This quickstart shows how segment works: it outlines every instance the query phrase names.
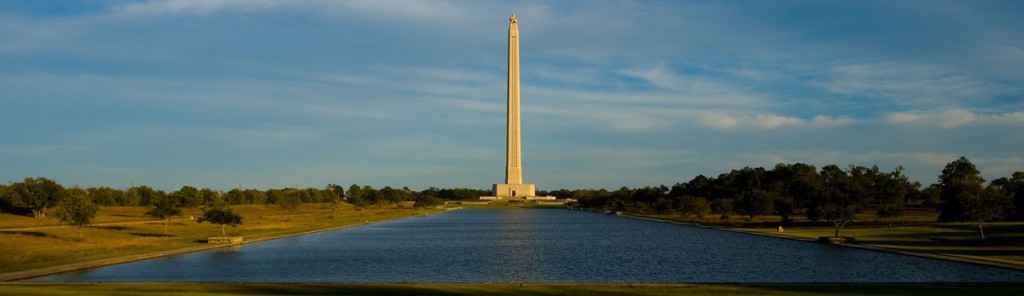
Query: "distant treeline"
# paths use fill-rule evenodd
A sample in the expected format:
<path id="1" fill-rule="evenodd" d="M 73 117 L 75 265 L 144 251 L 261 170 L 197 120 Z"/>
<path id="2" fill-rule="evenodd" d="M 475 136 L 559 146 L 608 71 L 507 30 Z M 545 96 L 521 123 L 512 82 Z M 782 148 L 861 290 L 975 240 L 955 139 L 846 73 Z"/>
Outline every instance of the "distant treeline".
<path id="1" fill-rule="evenodd" d="M 700 218 L 713 212 L 725 220 L 735 215 L 750 218 L 760 215 L 779 215 L 784 223 L 797 215 L 802 215 L 812 221 L 828 221 L 833 223 L 838 231 L 857 214 L 872 210 L 879 218 L 888 219 L 902 215 L 907 206 L 932 207 L 941 211 L 939 221 L 944 222 L 968 221 L 978 223 L 979 231 L 983 222 L 997 220 L 1024 220 L 1024 171 L 1014 172 L 1012 176 L 995 179 L 987 184 L 973 164 L 964 156 L 948 164 L 939 175 L 939 182 L 923 188 L 920 183 L 908 181 L 900 166 L 891 171 L 883 171 L 876 166 L 868 167 L 851 165 L 845 169 L 830 164 L 819 169 L 804 163 L 780 164 L 771 169 L 746 167 L 711 177 L 700 175 L 688 181 L 668 186 L 646 187 L 633 189 L 625 187 L 612 191 L 601 189 L 572 190 L 562 189 L 544 193 L 559 197 L 577 199 L 580 207 L 630 212 L 695 215 Z"/>
<path id="2" fill-rule="evenodd" d="M 445 200 L 475 199 L 491 193 L 487 190 L 467 189 L 440 189 L 432 187 L 422 191 L 414 191 L 406 187 L 399 189 L 388 187 L 378 189 L 368 186 L 351 185 L 348 189 L 340 185 L 330 184 L 323 188 L 288 188 L 263 190 L 255 189 L 233 189 L 226 192 L 205 188 L 200 189 L 190 186 L 183 186 L 179 189 L 171 192 L 156 189 L 146 186 L 137 186 L 126 189 L 119 189 L 108 187 L 68 188 L 52 180 L 43 177 L 27 178 L 22 181 L 0 186 L 0 209 L 5 211 L 30 210 L 36 216 L 43 216 L 45 210 L 56 205 L 66 196 L 74 195 L 85 196 L 94 203 L 103 206 L 153 206 L 159 201 L 166 199 L 174 200 L 181 207 L 196 207 L 220 204 L 233 205 L 260 204 L 282 204 L 297 201 L 301 203 L 329 203 L 339 200 L 361 207 L 374 206 L 386 207 L 405 201 L 415 201 L 418 206 L 431 206 L 440 204 Z"/>
<path id="3" fill-rule="evenodd" d="M 580 207 L 636 212 L 675 213 L 701 216 L 715 213 L 723 218 L 738 216 L 779 215 L 784 222 L 797 215 L 803 215 L 813 221 L 822 220 L 844 225 L 855 214 L 871 209 L 880 219 L 901 216 L 907 206 L 937 207 L 941 212 L 940 221 L 986 221 L 1007 219 L 1024 220 L 1024 171 L 993 180 L 985 186 L 979 172 L 968 159 L 962 157 L 947 165 L 939 176 L 939 182 L 923 188 L 920 183 L 908 181 L 900 166 L 891 171 L 883 171 L 876 166 L 868 167 L 851 165 L 845 169 L 832 164 L 819 168 L 804 163 L 780 164 L 771 169 L 746 167 L 711 177 L 700 175 L 688 181 L 674 184 L 636 188 L 623 187 L 617 190 L 591 189 L 540 191 L 539 194 L 575 199 Z M 488 190 L 460 188 L 450 189 L 430 188 L 420 191 L 403 188 L 361 186 L 356 184 L 347 187 L 331 183 L 323 188 L 235 189 L 226 192 L 188 186 L 169 192 L 142 186 L 120 189 L 107 187 L 67 188 L 47 178 L 39 177 L 0 186 L 0 211 L 30 210 L 37 216 L 44 215 L 46 210 L 68 195 L 84 196 L 101 206 L 151 206 L 159 200 L 172 199 L 184 208 L 218 204 L 238 205 L 249 204 L 319 203 L 346 202 L 361 207 L 385 207 L 405 201 L 415 201 L 417 206 L 435 206 L 446 200 L 469 200 L 492 194 Z"/>

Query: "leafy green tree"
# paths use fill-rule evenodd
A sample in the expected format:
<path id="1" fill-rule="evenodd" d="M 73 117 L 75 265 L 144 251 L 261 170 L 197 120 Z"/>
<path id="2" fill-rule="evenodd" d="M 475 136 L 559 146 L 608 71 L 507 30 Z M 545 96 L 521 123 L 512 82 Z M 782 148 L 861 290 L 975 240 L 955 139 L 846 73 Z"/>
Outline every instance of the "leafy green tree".
<path id="1" fill-rule="evenodd" d="M 246 194 L 240 189 L 236 188 L 228 191 L 222 197 L 227 204 L 234 205 L 248 204 L 249 202 L 247 201 Z"/>
<path id="2" fill-rule="evenodd" d="M 422 208 L 426 208 L 435 207 L 439 205 L 443 204 L 443 201 L 437 197 L 437 189 L 431 190 L 427 189 L 417 194 L 415 201 L 415 207 Z"/>
<path id="3" fill-rule="evenodd" d="M 209 205 L 217 203 L 222 201 L 222 197 L 220 192 L 209 188 L 204 188 L 199 191 L 199 195 L 201 202 L 201 204 L 205 205 Z"/>
<path id="4" fill-rule="evenodd" d="M 122 204 L 122 200 L 126 199 L 122 196 L 126 193 L 124 191 L 108 187 L 92 187 L 87 189 L 88 194 L 95 204 L 106 206 L 132 206 L 128 204 Z"/>
<path id="5" fill-rule="evenodd" d="M 1014 220 L 1024 220 L 1024 171 L 1017 171 L 1012 174 L 1012 178 L 1008 180 L 1008 186 L 1007 190 L 1013 200 L 1014 216 Z"/>
<path id="6" fill-rule="evenodd" d="M 203 210 L 203 215 L 197 219 L 198 223 L 208 222 L 219 225 L 222 232 L 222 236 L 226 236 L 225 226 L 229 225 L 233 227 L 242 224 L 242 217 L 234 212 L 231 208 L 224 206 L 213 206 Z"/>
<path id="7" fill-rule="evenodd" d="M 185 185 L 180 188 L 180 189 L 176 191 L 171 193 L 172 198 L 178 199 L 182 206 L 190 208 L 199 206 L 204 204 L 204 199 L 203 201 L 204 194 L 198 189 L 194 187 Z M 151 204 L 151 202 L 157 198 L 153 197 L 143 204 L 147 205 Z"/>
<path id="8" fill-rule="evenodd" d="M 753 221 L 754 216 L 767 214 L 773 212 L 773 200 L 778 198 L 776 194 L 767 192 L 759 189 L 753 189 L 753 190 L 742 193 L 735 202 L 734 206 L 736 213 L 747 216 L 747 221 Z"/>
<path id="9" fill-rule="evenodd" d="M 941 212 L 938 220 L 942 222 L 959 221 L 969 221 L 973 220 L 968 215 L 971 206 L 982 204 L 976 202 L 981 196 L 983 189 L 982 185 L 984 181 L 979 172 L 971 161 L 965 157 L 961 156 L 960 158 L 949 163 L 945 167 L 939 177 L 940 193 L 941 198 L 939 206 Z"/>
<path id="10" fill-rule="evenodd" d="M 892 218 L 903 215 L 905 208 L 905 203 L 908 192 L 915 189 L 912 184 L 908 181 L 907 177 L 902 174 L 902 167 L 897 167 L 893 172 L 878 175 L 875 185 L 872 189 L 875 193 L 874 195 L 876 204 L 876 216 L 880 218 L 887 219 L 889 232 L 892 230 Z"/>
<path id="11" fill-rule="evenodd" d="M 720 220 L 727 220 L 731 219 L 731 217 L 734 211 L 734 200 L 730 198 L 720 199 L 716 200 L 713 204 L 713 211 L 720 213 Z"/>
<path id="12" fill-rule="evenodd" d="M 301 196 L 303 192 L 299 190 L 291 189 L 292 190 L 287 190 L 279 196 L 277 203 L 281 208 L 288 212 L 288 219 L 290 220 L 293 216 L 293 215 L 299 208 L 302 202 Z"/>
<path id="13" fill-rule="evenodd" d="M 267 204 L 269 199 L 266 192 L 256 189 L 247 189 L 243 191 L 245 195 L 246 204 Z"/>
<path id="14" fill-rule="evenodd" d="M 782 223 L 788 223 L 792 221 L 792 217 L 796 211 L 796 204 L 793 198 L 788 196 L 781 196 L 777 195 L 772 202 L 773 207 L 776 214 L 779 215 Z"/>
<path id="15" fill-rule="evenodd" d="M 80 239 L 82 236 L 81 229 L 85 226 L 89 225 L 97 213 L 99 208 L 88 196 L 87 192 L 77 187 L 67 191 L 67 196 L 61 199 L 57 208 L 56 215 L 62 222 L 76 228 Z"/>
<path id="16" fill-rule="evenodd" d="M 147 206 L 151 205 L 153 200 L 154 201 L 167 195 L 164 191 L 156 190 L 150 187 L 146 186 L 137 186 L 129 189 L 129 198 L 134 199 L 133 205 L 138 205 Z M 192 206 L 187 204 L 186 204 L 186 206 Z"/>
<path id="17" fill-rule="evenodd" d="M 39 218 L 45 217 L 45 211 L 50 208 L 55 206 L 63 199 L 66 194 L 64 187 L 52 180 L 41 177 L 36 178 L 27 178 L 22 182 L 13 183 L 8 189 L 12 204 L 15 206 L 20 206 L 30 208 L 34 217 Z"/>
<path id="18" fill-rule="evenodd" d="M 862 202 L 860 193 L 849 173 L 841 169 L 835 165 L 829 165 L 822 168 L 820 173 L 822 182 L 822 190 L 819 196 L 808 211 L 808 215 L 812 213 L 816 214 L 820 214 L 820 217 L 832 223 L 834 228 L 834 236 L 839 237 L 840 230 L 850 222 L 859 211 Z M 857 175 L 861 174 L 862 167 L 852 167 L 851 170 Z M 810 217 L 807 217 L 812 220 L 817 220 Z"/>
<path id="19" fill-rule="evenodd" d="M 170 218 L 174 216 L 181 216 L 182 214 L 180 200 L 170 197 L 164 197 L 153 201 L 152 206 L 145 214 L 148 216 L 158 218 L 164 220 L 164 234 L 168 233 L 168 226 Z"/>
<path id="20" fill-rule="evenodd" d="M 327 187 L 327 191 L 329 192 L 328 207 L 331 211 L 331 218 L 336 218 L 336 213 L 341 207 L 342 202 L 345 200 L 345 189 L 342 185 L 330 184 Z"/>
<path id="21" fill-rule="evenodd" d="M 11 207 L 10 194 L 7 186 L 3 184 L 0 184 L 0 212 L 7 209 Z"/>
<path id="22" fill-rule="evenodd" d="M 356 184 L 352 184 L 346 193 L 346 202 L 354 205 L 358 208 L 364 207 L 367 203 L 363 193 L 362 187 Z"/>
<path id="23" fill-rule="evenodd" d="M 986 238 L 983 227 L 984 222 L 1004 218 L 1010 212 L 1010 208 L 1012 204 L 1012 198 L 1007 191 L 1011 185 L 1008 179 L 1003 178 L 992 181 L 989 186 L 984 189 L 980 195 L 975 198 L 970 198 L 964 201 L 967 211 L 965 216 L 976 223 L 981 238 Z"/>
<path id="24" fill-rule="evenodd" d="M 688 196 L 684 196 L 680 198 L 680 205 L 679 207 L 684 216 L 687 216 L 691 214 L 696 215 L 698 219 L 704 219 L 706 215 L 711 212 L 711 203 L 707 199 L 703 197 Z"/>

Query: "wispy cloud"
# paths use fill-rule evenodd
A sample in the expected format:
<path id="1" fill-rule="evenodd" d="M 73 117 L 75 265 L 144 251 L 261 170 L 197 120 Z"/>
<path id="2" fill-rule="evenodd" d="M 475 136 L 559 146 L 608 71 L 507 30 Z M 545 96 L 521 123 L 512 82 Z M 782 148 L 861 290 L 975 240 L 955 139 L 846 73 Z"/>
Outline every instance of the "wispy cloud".
<path id="1" fill-rule="evenodd" d="M 980 114 L 967 110 L 959 108 L 952 109 L 925 111 L 915 111 L 893 112 L 885 115 L 886 122 L 893 124 L 906 124 L 935 125 L 945 128 L 957 127 L 977 123 L 1018 124 L 1024 123 L 1024 112 L 999 113 L 991 114 Z"/>
<path id="2" fill-rule="evenodd" d="M 967 74 L 937 66 L 891 62 L 887 63 L 859 64 L 843 65 L 832 67 L 829 79 L 824 86 L 833 93 L 858 97 L 883 99 L 899 105 L 912 106 L 931 106 L 983 102 L 1007 91 L 1002 85 L 978 79 Z"/>

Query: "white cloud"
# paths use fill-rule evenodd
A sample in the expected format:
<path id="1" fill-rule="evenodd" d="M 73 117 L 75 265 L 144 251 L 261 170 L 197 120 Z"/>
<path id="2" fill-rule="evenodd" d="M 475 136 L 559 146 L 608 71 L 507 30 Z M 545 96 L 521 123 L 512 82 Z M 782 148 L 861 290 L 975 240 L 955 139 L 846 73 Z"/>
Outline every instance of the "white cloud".
<path id="1" fill-rule="evenodd" d="M 801 119 L 792 117 L 782 116 L 771 114 L 759 114 L 753 117 L 754 126 L 765 128 L 776 128 L 784 126 L 802 124 L 806 121 Z"/>
<path id="2" fill-rule="evenodd" d="M 992 115 L 992 120 L 1001 123 L 1024 123 L 1024 112 L 1015 112 L 1011 113 L 1007 113 L 999 114 Z"/>
<path id="3" fill-rule="evenodd" d="M 974 124 L 1007 124 L 1024 123 L 1024 112 L 999 113 L 989 114 L 980 114 L 961 108 L 956 108 L 952 109 L 924 111 L 917 110 L 887 113 L 883 117 L 885 121 L 891 124 L 902 125 L 910 124 L 933 125 L 945 128 L 959 127 Z"/>
<path id="4" fill-rule="evenodd" d="M 899 105 L 922 106 L 934 106 L 946 104 L 984 101 L 1007 91 L 997 84 L 975 78 L 968 74 L 934 65 L 926 65 L 898 62 L 886 62 L 884 63 L 843 65 L 831 68 L 831 76 L 824 86 L 833 93 L 875 99 L 882 99 Z"/>
<path id="5" fill-rule="evenodd" d="M 708 77 L 697 75 L 680 75 L 672 71 L 663 65 L 659 65 L 651 68 L 618 70 L 618 73 L 624 75 L 640 79 L 661 90 L 653 93 L 662 95 L 665 99 L 685 104 L 713 106 L 729 106 L 751 108 L 756 108 L 768 105 L 770 101 L 763 97 L 746 91 L 740 86 L 712 79 Z"/>
<path id="6" fill-rule="evenodd" d="M 739 119 L 733 116 L 728 115 L 719 113 L 710 113 L 712 114 L 707 114 L 701 117 L 701 122 L 706 126 L 714 128 L 724 129 L 728 129 L 736 127 L 740 125 Z"/>
<path id="7" fill-rule="evenodd" d="M 925 117 L 915 112 L 892 112 L 884 116 L 886 121 L 890 123 L 909 123 L 916 122 L 921 120 Z"/>
<path id="8" fill-rule="evenodd" d="M 825 115 L 815 115 L 810 122 L 813 126 L 831 127 L 848 125 L 854 123 L 854 120 L 848 117 L 836 117 Z"/>
<path id="9" fill-rule="evenodd" d="M 816 115 L 812 119 L 808 120 L 795 117 L 767 113 L 763 113 L 751 115 L 747 114 L 728 114 L 720 112 L 712 112 L 703 115 L 699 118 L 699 122 L 705 126 L 717 129 L 752 128 L 755 129 L 773 129 L 787 127 L 815 127 L 819 128 L 843 126 L 853 123 L 855 121 L 847 117 L 834 117 L 826 115 Z"/>
<path id="10" fill-rule="evenodd" d="M 470 5 L 458 5 L 445 1 L 384 1 L 362 0 L 339 1 L 325 0 L 177 0 L 134 2 L 112 7 L 112 15 L 124 17 L 143 17 L 189 15 L 206 16 L 219 13 L 232 12 L 253 12 L 275 10 L 298 10 L 315 14 L 340 15 L 376 20 L 385 19 L 408 21 L 419 23 L 448 24 L 461 23 L 478 15 L 467 10 Z"/>

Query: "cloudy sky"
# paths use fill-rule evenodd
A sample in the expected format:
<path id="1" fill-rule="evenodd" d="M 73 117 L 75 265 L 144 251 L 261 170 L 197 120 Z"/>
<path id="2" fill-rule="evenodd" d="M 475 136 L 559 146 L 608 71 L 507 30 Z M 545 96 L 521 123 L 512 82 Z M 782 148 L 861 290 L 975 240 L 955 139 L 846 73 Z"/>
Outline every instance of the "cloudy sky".
<path id="1" fill-rule="evenodd" d="M 347 1 L 193 0 L 169 1 L 0 1 L 0 183 L 41 175 L 68 185 L 127 187 L 132 183 L 170 190 L 188 185 L 226 190 L 232 188 L 321 187 L 329 183 L 383 186 L 488 188 L 504 178 L 506 38 L 509 14 L 520 16 L 524 179 L 542 189 L 669 185 L 701 175 L 716 176 L 731 169 L 788 163 L 877 165 L 886 171 L 902 165 L 911 178 L 930 185 L 945 164 L 962 155 L 969 157 L 989 180 L 1024 169 L 1024 22 L 1023 1 Z"/>

